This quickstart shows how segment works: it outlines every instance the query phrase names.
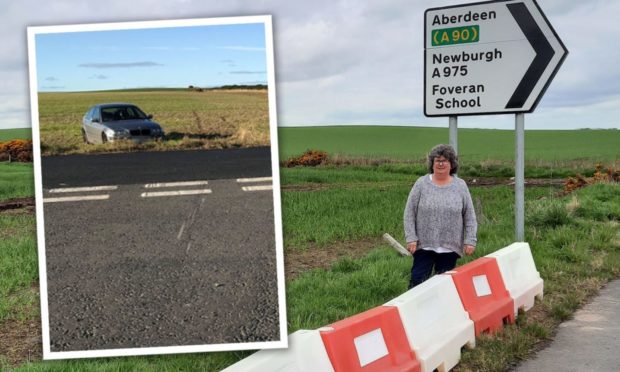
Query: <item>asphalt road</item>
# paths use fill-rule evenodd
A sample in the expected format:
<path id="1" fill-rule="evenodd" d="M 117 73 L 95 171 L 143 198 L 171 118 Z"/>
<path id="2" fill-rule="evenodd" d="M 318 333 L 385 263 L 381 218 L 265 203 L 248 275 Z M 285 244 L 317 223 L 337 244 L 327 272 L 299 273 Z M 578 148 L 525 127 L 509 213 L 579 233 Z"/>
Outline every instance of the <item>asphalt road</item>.
<path id="1" fill-rule="evenodd" d="M 161 152 L 143 152 L 84 155 L 52 156 L 42 158 L 42 166 L 43 185 L 48 188 L 57 187 L 120 184 L 135 184 L 153 182 L 169 182 L 183 180 L 189 180 L 245 178 L 271 176 L 270 147 L 253 148 L 215 150 L 205 151 L 193 150 Z"/>
<path id="2" fill-rule="evenodd" d="M 165 164 L 178 164 L 178 160 L 171 160 L 157 152 L 157 167 L 163 175 L 145 176 L 155 171 L 130 171 L 113 179 L 137 180 L 141 183 L 119 182 L 115 184 L 99 176 L 91 186 L 107 185 L 107 189 L 49 189 L 61 179 L 44 159 L 44 205 L 50 335 L 52 352 L 164 346 L 198 345 L 279 340 L 279 325 L 273 202 L 271 179 L 236 180 L 257 171 L 229 171 L 242 167 L 237 164 L 229 168 L 227 173 L 218 168 L 213 174 L 207 170 L 214 164 L 192 168 L 195 172 L 186 177 L 167 178 L 171 172 Z M 73 186 L 81 185 L 87 177 L 80 172 L 85 166 L 73 166 L 74 159 L 67 157 L 69 168 L 77 173 L 70 177 L 63 172 L 63 183 Z M 136 170 L 142 167 L 127 163 L 134 161 L 153 167 L 153 163 L 145 163 L 142 153 L 133 160 L 128 153 L 120 170 Z M 197 179 L 199 173 L 201 182 L 190 184 L 146 185 L 164 180 L 178 182 Z M 197 159 L 188 159 L 192 165 L 211 156 L 195 152 Z M 257 163 L 247 162 L 252 168 Z M 269 177 L 270 173 L 259 175 Z"/>
<path id="3" fill-rule="evenodd" d="M 573 319 L 559 325 L 557 334 L 552 337 L 553 341 L 544 349 L 537 353 L 535 357 L 522 363 L 514 371 L 518 372 L 541 371 L 562 371 L 575 372 L 618 371 L 620 364 L 620 353 L 618 352 L 620 343 L 620 280 L 616 279 L 607 284 L 589 303 L 575 313 Z"/>

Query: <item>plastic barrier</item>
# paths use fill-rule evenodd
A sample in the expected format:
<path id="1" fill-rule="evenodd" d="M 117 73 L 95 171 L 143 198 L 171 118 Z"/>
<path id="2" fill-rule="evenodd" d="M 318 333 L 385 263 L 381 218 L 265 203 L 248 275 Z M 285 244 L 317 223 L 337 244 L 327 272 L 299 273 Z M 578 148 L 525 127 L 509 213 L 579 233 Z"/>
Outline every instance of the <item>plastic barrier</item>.
<path id="1" fill-rule="evenodd" d="M 435 275 L 426 281 L 387 303 L 383 306 L 395 306 L 398 310 L 411 346 L 414 350 L 418 359 L 421 363 L 422 371 L 431 372 L 436 369 L 440 372 L 448 371 L 458 364 L 461 354 L 461 347 L 465 345 L 471 348 L 475 347 L 475 339 L 474 324 L 464 309 L 453 281 L 448 275 Z"/>
<path id="2" fill-rule="evenodd" d="M 397 308 L 391 307 L 378 307 L 334 323 L 327 327 L 319 329 L 328 355 L 336 372 L 373 371 L 421 371 L 420 364 L 416 358 L 415 354 L 410 348 Z"/>
<path id="3" fill-rule="evenodd" d="M 483 257 L 445 273 L 451 275 L 465 309 L 469 314 L 470 319 L 474 321 L 475 335 L 477 336 L 482 333 L 494 333 L 502 329 L 503 323 L 515 323 L 514 301 L 506 289 L 495 258 Z"/>
<path id="4" fill-rule="evenodd" d="M 506 287 L 514 301 L 515 314 L 517 314 L 519 307 L 526 311 L 532 308 L 537 296 L 541 301 L 543 297 L 543 282 L 536 268 L 531 252 L 530 247 L 528 243 L 514 243 L 509 246 L 488 255 L 485 257 L 491 257 L 496 259 Z"/>
<path id="5" fill-rule="evenodd" d="M 288 349 L 277 349 L 261 350 L 238 362 L 221 371 L 224 372 L 263 372 L 267 371 L 290 372 L 296 371 L 305 372 L 314 372 L 319 371 L 334 372 L 324 347 L 319 331 L 315 330 L 298 330 L 288 336 L 289 344 Z"/>

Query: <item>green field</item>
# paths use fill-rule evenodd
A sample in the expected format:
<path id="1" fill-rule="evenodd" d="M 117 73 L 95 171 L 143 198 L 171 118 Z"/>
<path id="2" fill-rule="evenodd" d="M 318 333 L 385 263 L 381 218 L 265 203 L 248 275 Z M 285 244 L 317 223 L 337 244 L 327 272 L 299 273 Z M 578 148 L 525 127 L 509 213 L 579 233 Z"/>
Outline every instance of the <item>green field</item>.
<path id="1" fill-rule="evenodd" d="M 0 201 L 13 198 L 33 196 L 34 192 L 34 181 L 33 167 L 32 163 L 0 163 Z"/>
<path id="2" fill-rule="evenodd" d="M 379 241 L 380 235 L 386 232 L 403 241 L 402 212 L 412 183 L 426 171 L 422 158 L 434 144 L 447 141 L 447 129 L 380 127 L 338 127 L 334 128 L 279 128 L 281 153 L 298 154 L 309 148 L 318 148 L 347 157 L 387 158 L 392 161 L 353 161 L 353 165 L 334 164 L 312 168 L 281 168 L 283 230 L 285 253 L 329 251 L 338 246 L 354 246 L 364 241 Z M 526 240 L 530 242 L 537 267 L 545 281 L 545 300 L 498 336 L 478 339 L 476 348 L 464 352 L 456 372 L 474 370 L 501 371 L 528 357 L 535 348 L 551 339 L 560 322 L 564 321 L 606 282 L 620 275 L 620 184 L 603 183 L 582 189 L 568 196 L 562 196 L 560 186 L 526 187 Z M 406 291 L 411 261 L 400 257 L 384 244 L 375 243 L 369 253 L 340 259 L 329 268 L 308 270 L 286 283 L 288 332 L 319 327 L 382 304 Z M 6 215 L 0 214 L 0 327 L 11 322 L 39 321 L 38 299 L 33 288 L 38 282 L 34 215 Z M 579 171 L 590 175 L 597 161 L 616 166 L 620 157 L 619 131 L 583 131 L 570 132 L 526 132 L 526 150 L 539 155 L 527 157 L 526 177 L 565 177 Z M 246 356 L 249 352 L 217 353 L 93 359 L 87 360 L 22 362 L 16 369 L 22 371 L 198 370 L 217 371 Z M 478 245 L 475 255 L 459 261 L 459 265 L 487 254 L 511 243 L 514 236 L 514 189 L 510 186 L 475 187 L 469 184 L 478 217 Z M 510 177 L 514 172 L 511 162 L 514 145 L 513 132 L 488 130 L 459 130 L 462 176 Z M 33 194 L 32 164 L 0 164 L 0 200 Z M 0 349 L 0 370 L 13 367 Z M 29 334 L 32 339 L 41 335 Z"/>
<path id="3" fill-rule="evenodd" d="M 32 139 L 32 133 L 31 128 L 14 128 L 12 129 L 0 129 L 0 142 L 9 141 L 15 139 Z"/>
<path id="4" fill-rule="evenodd" d="M 268 102 L 266 90 L 256 91 L 239 90 L 198 92 L 176 89 L 140 90 L 66 93 L 39 93 L 40 130 L 42 151 L 44 155 L 117 151 L 185 149 L 196 148 L 216 148 L 266 146 L 270 144 L 269 129 Z M 123 143 L 110 143 L 103 145 L 88 145 L 83 143 L 81 133 L 82 117 L 93 104 L 111 102 L 126 102 L 135 104 L 148 114 L 154 115 L 154 120 L 161 124 L 166 134 L 166 141 L 137 144 L 127 141 Z"/>
<path id="5" fill-rule="evenodd" d="M 310 149 L 324 150 L 330 154 L 340 154 L 352 157 L 377 158 L 385 158 L 416 161 L 423 158 L 434 145 L 449 142 L 448 128 L 357 126 L 337 126 L 335 127 L 282 127 L 278 130 L 281 161 Z M 570 162 L 585 160 L 589 162 L 601 161 L 607 164 L 617 163 L 620 159 L 620 130 L 577 130 L 573 131 L 525 131 L 525 156 L 527 161 L 536 165 L 540 162 L 547 164 Z M 459 157 L 462 162 L 503 161 L 510 161 L 514 160 L 515 144 L 514 131 L 483 129 L 458 129 Z"/>
<path id="6" fill-rule="evenodd" d="M 530 241 L 537 267 L 545 281 L 545 301 L 536 305 L 539 316 L 530 319 L 526 313 L 516 325 L 508 327 L 500 336 L 478 340 L 477 347 L 464 353 L 461 365 L 462 370 L 504 370 L 518 359 L 526 358 L 534 346 L 550 338 L 558 324 L 566 319 L 607 281 L 620 275 L 620 185 L 600 184 L 577 192 L 572 196 L 558 197 L 558 189 L 554 187 L 527 188 L 526 193 L 526 240 Z M 345 241 L 354 242 L 363 237 L 374 237 L 385 231 L 402 240 L 402 208 L 410 187 L 399 184 L 363 185 L 342 183 L 324 191 L 283 191 L 283 220 L 286 249 L 329 249 L 330 245 Z M 289 333 L 299 329 L 313 329 L 381 304 L 403 292 L 406 288 L 411 261 L 400 257 L 383 244 L 379 244 L 367 255 L 342 259 L 328 270 L 320 269 L 309 271 L 287 283 L 286 293 Z M 246 356 L 247 351 L 187 355 L 98 359 L 61 362 L 41 362 L 23 364 L 19 370 L 29 371 L 86 370 L 197 370 L 216 371 Z M 10 280 L 0 283 L 2 292 L 12 300 L 2 311 L 3 316 L 10 319 L 36 316 L 30 310 L 37 300 L 27 291 L 28 283 L 36 280 L 33 220 L 20 222 L 4 219 L 3 231 L 20 229 L 21 243 L 10 243 L 14 248 L 1 250 L 2 271 Z M 514 195 L 510 187 L 498 186 L 483 188 L 471 188 L 472 196 L 479 207 L 479 244 L 475 256 L 461 260 L 461 264 L 491 252 L 512 242 L 514 212 L 512 206 Z"/>

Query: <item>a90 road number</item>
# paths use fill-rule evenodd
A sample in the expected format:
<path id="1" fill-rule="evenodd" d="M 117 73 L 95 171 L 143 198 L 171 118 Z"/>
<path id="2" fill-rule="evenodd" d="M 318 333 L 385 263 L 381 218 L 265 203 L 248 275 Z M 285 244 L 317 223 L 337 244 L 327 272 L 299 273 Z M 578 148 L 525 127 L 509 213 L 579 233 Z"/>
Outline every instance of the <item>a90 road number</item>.
<path id="1" fill-rule="evenodd" d="M 473 26 L 458 27 L 432 30 L 432 46 L 438 46 L 458 44 L 477 42 L 479 41 L 479 25 L 471 25 Z"/>

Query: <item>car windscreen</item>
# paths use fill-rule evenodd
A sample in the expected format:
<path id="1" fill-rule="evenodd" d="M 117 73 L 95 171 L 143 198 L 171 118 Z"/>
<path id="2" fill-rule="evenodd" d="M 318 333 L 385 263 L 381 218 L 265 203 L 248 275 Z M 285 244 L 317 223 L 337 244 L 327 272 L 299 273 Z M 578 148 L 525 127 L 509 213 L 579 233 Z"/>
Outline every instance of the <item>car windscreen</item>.
<path id="1" fill-rule="evenodd" d="M 146 119 L 147 117 L 145 113 L 141 111 L 138 107 L 134 106 L 111 106 L 109 107 L 103 107 L 101 110 L 102 118 L 103 122 L 118 121 L 127 120 Z"/>

